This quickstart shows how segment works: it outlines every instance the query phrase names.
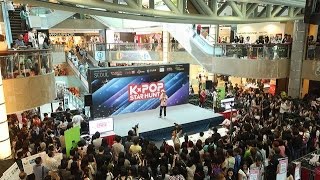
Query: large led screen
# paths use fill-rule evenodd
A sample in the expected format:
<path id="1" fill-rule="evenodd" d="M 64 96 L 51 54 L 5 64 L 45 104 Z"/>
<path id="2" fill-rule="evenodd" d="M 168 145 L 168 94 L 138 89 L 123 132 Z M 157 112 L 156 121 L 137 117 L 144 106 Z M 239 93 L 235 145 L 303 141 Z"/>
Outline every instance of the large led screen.
<path id="1" fill-rule="evenodd" d="M 95 69 L 90 69 L 89 74 L 90 93 L 92 93 L 92 104 L 91 111 L 94 118 L 105 117 L 113 115 L 136 112 L 154 109 L 160 106 L 160 102 L 159 97 L 162 91 L 165 89 L 168 97 L 168 106 L 178 105 L 188 103 L 189 89 L 189 64 L 175 64 L 173 65 L 145 66 L 137 67 L 130 67 Z"/>

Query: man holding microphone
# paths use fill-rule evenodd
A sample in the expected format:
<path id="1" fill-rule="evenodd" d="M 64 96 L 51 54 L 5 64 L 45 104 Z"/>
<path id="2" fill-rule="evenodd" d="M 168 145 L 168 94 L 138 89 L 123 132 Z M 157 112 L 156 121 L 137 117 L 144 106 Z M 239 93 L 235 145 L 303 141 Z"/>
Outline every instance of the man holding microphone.
<path id="1" fill-rule="evenodd" d="M 164 117 L 166 117 L 166 110 L 168 95 L 167 97 L 166 92 L 164 89 L 161 94 L 159 100 L 160 98 L 160 114 L 159 118 L 162 118 L 162 110 L 164 110 Z"/>

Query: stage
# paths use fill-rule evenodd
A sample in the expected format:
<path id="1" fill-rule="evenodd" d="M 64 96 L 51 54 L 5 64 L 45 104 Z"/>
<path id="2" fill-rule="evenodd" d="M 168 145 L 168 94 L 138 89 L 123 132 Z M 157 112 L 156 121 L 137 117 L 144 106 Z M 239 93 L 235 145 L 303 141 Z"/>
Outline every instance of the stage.
<path id="1" fill-rule="evenodd" d="M 160 141 L 164 138 L 169 139 L 171 138 L 171 132 L 174 127 L 174 123 L 182 125 L 184 133 L 191 134 L 197 133 L 203 131 L 207 131 L 211 127 L 219 125 L 225 119 L 222 115 L 200 107 L 190 104 L 186 104 L 169 107 L 167 107 L 167 118 L 159 118 L 159 108 L 152 110 L 147 110 L 147 111 L 124 114 L 113 116 L 114 120 L 114 133 L 121 136 L 127 136 L 128 131 L 132 129 L 135 125 L 139 123 L 139 130 L 140 136 L 146 139 L 154 141 Z"/>

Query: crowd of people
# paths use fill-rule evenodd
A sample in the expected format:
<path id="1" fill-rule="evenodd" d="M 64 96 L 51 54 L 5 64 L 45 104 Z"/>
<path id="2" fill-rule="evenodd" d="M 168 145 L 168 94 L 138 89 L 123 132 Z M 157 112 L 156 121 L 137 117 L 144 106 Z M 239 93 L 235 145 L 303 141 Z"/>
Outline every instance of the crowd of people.
<path id="1" fill-rule="evenodd" d="M 77 52 L 69 51 L 67 55 L 67 57 L 74 65 L 79 71 L 81 74 L 87 76 L 88 68 L 89 68 L 89 64 L 84 60 L 86 58 L 81 56 L 81 61 L 77 55 L 80 52 Z"/>
<path id="2" fill-rule="evenodd" d="M 35 28 L 30 28 L 26 33 L 18 35 L 17 39 L 15 39 L 11 46 L 12 49 L 24 49 L 28 48 L 39 49 L 49 49 L 50 47 L 50 40 L 48 36 L 42 33 L 39 36 Z"/>
<path id="3" fill-rule="evenodd" d="M 50 117 L 46 113 L 41 121 L 37 112 L 23 113 L 20 118 L 11 114 L 8 119 L 13 150 L 17 163 L 22 158 L 45 151 L 48 156 L 46 159 L 36 158 L 36 164 L 33 168 L 34 173 L 33 177 L 37 180 L 44 179 L 70 179 L 81 180 L 120 179 L 127 180 L 132 179 L 147 180 L 156 179 L 179 180 L 205 180 L 209 179 L 218 180 L 248 180 L 250 175 L 250 169 L 259 168 L 259 179 L 275 180 L 279 169 L 279 158 L 286 157 L 291 161 L 300 157 L 311 151 L 319 149 L 319 141 L 320 129 L 318 125 L 320 118 L 320 99 L 310 95 L 300 99 L 293 99 L 289 97 L 273 96 L 258 89 L 245 91 L 238 87 L 235 91 L 235 108 L 237 112 L 233 113 L 230 119 L 226 119 L 222 125 L 230 131 L 224 137 L 219 134 L 216 127 L 211 128 L 212 136 L 204 137 L 201 131 L 199 140 L 192 142 L 185 133 L 182 139 L 183 130 L 180 125 L 176 125 L 172 132 L 173 146 L 168 145 L 165 141 L 158 146 L 153 142 L 138 136 L 138 125 L 128 132 L 128 136 L 124 137 L 116 136 L 113 144 L 109 144 L 98 132 L 93 135 L 91 140 L 83 139 L 77 143 L 77 147 L 71 149 L 69 158 L 66 155 L 64 131 L 75 126 L 81 126 L 82 132 L 87 131 L 87 125 L 80 113 L 71 114 L 69 110 L 61 113 L 59 117 Z M 20 179 L 32 179 L 32 176 L 25 176 L 22 165 L 18 163 L 21 169 Z M 287 179 L 293 179 L 293 168 L 289 164 Z M 63 153 L 63 159 L 54 158 L 57 153 Z M 61 112 L 62 108 L 56 110 Z"/>

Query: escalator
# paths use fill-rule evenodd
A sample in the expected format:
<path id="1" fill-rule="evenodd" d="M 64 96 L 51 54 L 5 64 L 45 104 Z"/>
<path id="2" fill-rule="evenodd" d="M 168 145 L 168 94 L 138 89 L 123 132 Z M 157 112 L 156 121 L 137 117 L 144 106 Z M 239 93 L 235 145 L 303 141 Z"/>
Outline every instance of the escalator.
<path id="1" fill-rule="evenodd" d="M 197 62 L 207 70 L 211 73 L 213 67 L 212 62 L 213 56 L 222 56 L 223 51 L 222 46 L 216 46 L 211 43 L 200 35 L 198 35 L 191 24 L 166 24 L 164 27 L 185 49 L 193 58 L 197 60 Z"/>

